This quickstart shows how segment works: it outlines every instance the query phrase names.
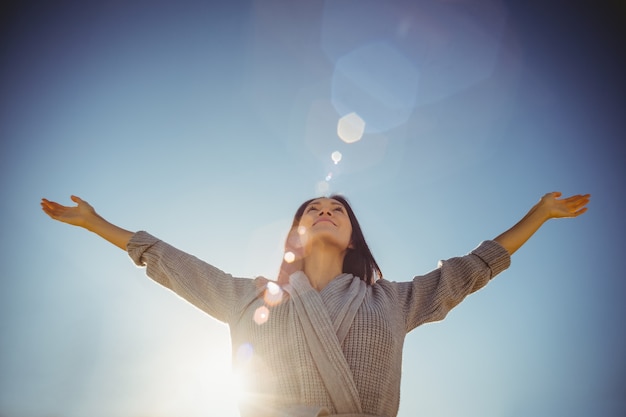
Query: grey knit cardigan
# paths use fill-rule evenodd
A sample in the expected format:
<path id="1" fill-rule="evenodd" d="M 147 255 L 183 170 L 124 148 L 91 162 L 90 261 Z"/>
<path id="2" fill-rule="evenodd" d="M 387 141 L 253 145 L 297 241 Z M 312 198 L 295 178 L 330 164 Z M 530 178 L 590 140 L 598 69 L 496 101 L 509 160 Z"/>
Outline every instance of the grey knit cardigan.
<path id="1" fill-rule="evenodd" d="M 441 261 L 437 269 L 407 282 L 379 280 L 372 286 L 349 274 L 340 275 L 319 292 L 312 288 L 302 271 L 292 275 L 289 284 L 281 288 L 272 281 L 262 278 L 251 279 L 234 277 L 142 231 L 132 237 L 127 247 L 129 255 L 138 266 L 147 266 L 147 275 L 218 320 L 228 324 L 231 334 L 234 371 L 246 376 L 247 386 L 239 406 L 242 417 L 297 416 L 308 417 L 329 415 L 395 417 L 399 406 L 402 351 L 405 335 L 421 324 L 441 320 L 469 294 L 485 286 L 491 279 L 510 265 L 510 255 L 495 241 L 484 241 L 468 255 Z"/>

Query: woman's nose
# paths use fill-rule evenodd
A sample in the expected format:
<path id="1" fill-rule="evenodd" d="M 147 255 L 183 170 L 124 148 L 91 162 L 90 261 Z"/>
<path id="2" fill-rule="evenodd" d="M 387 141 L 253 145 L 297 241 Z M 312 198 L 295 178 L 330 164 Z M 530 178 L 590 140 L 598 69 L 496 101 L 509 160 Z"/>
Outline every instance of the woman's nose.
<path id="1" fill-rule="evenodd" d="M 323 216 L 321 215 L 326 214 L 329 216 L 332 216 L 331 211 L 327 209 L 327 210 L 322 209 L 321 211 L 320 209 L 319 216 Z"/>

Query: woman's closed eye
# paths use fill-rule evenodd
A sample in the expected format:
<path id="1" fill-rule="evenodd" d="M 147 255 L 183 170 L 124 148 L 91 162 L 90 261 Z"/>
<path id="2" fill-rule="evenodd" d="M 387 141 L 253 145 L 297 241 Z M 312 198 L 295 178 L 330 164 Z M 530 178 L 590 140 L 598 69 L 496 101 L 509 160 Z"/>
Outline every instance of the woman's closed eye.
<path id="1" fill-rule="evenodd" d="M 322 210 L 319 205 L 311 205 L 306 208 L 305 212 L 308 213 L 312 211 L 318 211 Z M 331 211 L 336 212 L 345 213 L 345 209 L 343 206 L 337 205 L 333 205 L 332 209 L 330 209 Z"/>

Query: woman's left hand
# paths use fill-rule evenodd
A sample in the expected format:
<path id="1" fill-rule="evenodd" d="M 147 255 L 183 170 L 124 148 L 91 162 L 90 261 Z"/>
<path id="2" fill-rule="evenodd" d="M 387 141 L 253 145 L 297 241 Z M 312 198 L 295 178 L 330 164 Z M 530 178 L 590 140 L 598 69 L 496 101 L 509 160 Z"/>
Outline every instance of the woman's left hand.
<path id="1" fill-rule="evenodd" d="M 559 199 L 561 192 L 551 192 L 543 196 L 537 206 L 546 214 L 547 219 L 556 218 L 561 218 L 576 217 L 586 212 L 587 208 L 586 206 L 590 199 L 590 194 L 580 195 L 575 195 L 567 198 Z"/>
<path id="2" fill-rule="evenodd" d="M 516 224 L 511 228 L 494 239 L 499 243 L 511 254 L 518 250 L 546 221 L 555 218 L 576 217 L 586 212 L 587 208 L 586 206 L 590 198 L 590 194 L 580 195 L 575 195 L 567 198 L 559 199 L 561 192 L 552 192 L 544 195 L 536 205 Z"/>

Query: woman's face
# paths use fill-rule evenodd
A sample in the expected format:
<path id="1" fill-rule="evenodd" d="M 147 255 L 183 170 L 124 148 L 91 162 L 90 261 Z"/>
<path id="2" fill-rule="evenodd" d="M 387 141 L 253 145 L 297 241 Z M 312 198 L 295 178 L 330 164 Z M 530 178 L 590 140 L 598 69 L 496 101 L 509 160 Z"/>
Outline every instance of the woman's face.
<path id="1" fill-rule="evenodd" d="M 345 207 L 339 201 L 329 198 L 319 198 L 314 200 L 306 206 L 298 227 L 298 233 L 301 237 L 302 245 L 306 247 L 311 247 L 317 243 L 322 243 L 326 245 L 333 245 L 343 252 L 351 245 L 352 227 L 351 222 Z"/>

